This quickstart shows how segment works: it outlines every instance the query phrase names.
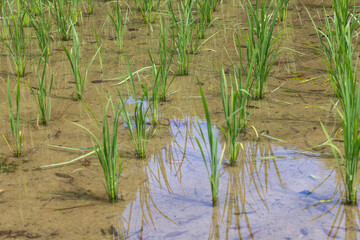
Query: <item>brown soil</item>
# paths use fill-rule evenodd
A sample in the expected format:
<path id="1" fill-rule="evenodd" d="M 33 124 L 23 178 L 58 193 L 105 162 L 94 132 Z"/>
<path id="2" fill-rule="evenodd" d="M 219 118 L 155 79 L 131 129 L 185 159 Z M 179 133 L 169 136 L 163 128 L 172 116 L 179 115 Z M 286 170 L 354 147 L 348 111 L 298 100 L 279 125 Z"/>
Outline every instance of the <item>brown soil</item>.
<path id="1" fill-rule="evenodd" d="M 60 44 L 71 49 L 72 41 L 61 42 L 54 31 L 48 74 L 54 74 L 54 86 L 51 98 L 52 114 L 48 126 L 37 126 L 37 108 L 26 82 L 35 85 L 36 74 L 35 64 L 40 53 L 33 33 L 30 41 L 29 58 L 26 76 L 21 79 L 21 124 L 24 132 L 23 153 L 20 158 L 14 158 L 4 140 L 0 146 L 0 238 L 79 239 L 203 239 L 207 238 L 280 239 L 309 239 L 342 238 L 356 239 L 358 235 L 358 208 L 341 204 L 343 188 L 335 160 L 329 147 L 318 146 L 326 141 L 320 122 L 324 124 L 328 132 L 332 134 L 342 127 L 333 105 L 336 100 L 323 63 L 318 59 L 312 46 L 318 46 L 319 42 L 305 7 L 320 25 L 323 7 L 331 7 L 330 1 L 291 0 L 286 22 L 277 24 L 276 31 L 283 31 L 280 52 L 270 76 L 265 99 L 252 102 L 253 112 L 249 119 L 249 129 L 242 137 L 243 149 L 237 166 L 230 168 L 226 159 L 222 165 L 223 176 L 220 181 L 220 203 L 218 207 L 211 207 L 211 193 L 206 171 L 194 138 L 197 134 L 194 118 L 205 119 L 196 78 L 198 77 L 206 95 L 213 123 L 221 127 L 225 122 L 220 98 L 219 66 L 230 67 L 232 61 L 238 61 L 232 39 L 234 29 L 247 26 L 245 12 L 240 2 L 223 0 L 213 17 L 219 17 L 206 35 L 218 34 L 202 47 L 200 53 L 192 57 L 189 76 L 177 76 L 170 90 L 177 92 L 160 106 L 161 124 L 149 141 L 147 159 L 136 159 L 132 151 L 133 147 L 123 122 L 119 131 L 119 152 L 124 168 L 120 178 L 121 201 L 108 203 L 104 183 L 104 179 L 100 164 L 94 155 L 61 167 L 39 168 L 41 166 L 68 161 L 86 153 L 55 148 L 49 145 L 83 148 L 93 146 L 89 134 L 74 124 L 78 123 L 96 132 L 96 125 L 92 116 L 82 104 L 74 100 L 75 87 L 70 65 Z M 84 101 L 100 120 L 108 97 L 117 99 L 116 80 L 106 80 L 127 74 L 126 53 L 134 70 L 150 65 L 147 49 L 157 53 L 159 24 L 143 25 L 139 12 L 133 9 L 125 37 L 124 53 L 118 54 L 109 19 L 106 24 L 103 42 L 104 72 L 100 73 L 98 57 L 94 61 L 85 87 Z M 94 15 L 84 16 L 81 24 L 77 29 L 81 43 L 81 60 L 84 70 L 96 50 L 93 28 L 101 29 L 111 5 L 107 2 L 97 2 Z M 7 139 L 12 140 L 8 114 L 6 83 L 9 74 L 12 89 L 15 85 L 14 68 L 4 46 L 0 44 L 0 86 L 0 98 L 0 128 Z M 271 137 L 256 137 L 255 129 Z M 151 76 L 150 72 L 140 75 L 149 82 Z M 341 147 L 341 133 L 337 139 Z M 225 142 L 221 138 L 221 148 Z"/>

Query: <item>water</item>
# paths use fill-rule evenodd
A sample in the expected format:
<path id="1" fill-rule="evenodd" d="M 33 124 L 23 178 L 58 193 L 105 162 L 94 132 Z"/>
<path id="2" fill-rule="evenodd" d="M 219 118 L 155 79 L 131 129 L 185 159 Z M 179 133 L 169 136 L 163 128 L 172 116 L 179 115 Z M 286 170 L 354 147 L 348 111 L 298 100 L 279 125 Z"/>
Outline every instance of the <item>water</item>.
<path id="1" fill-rule="evenodd" d="M 115 220 L 114 224 L 126 230 L 122 236 L 134 239 L 204 239 L 208 238 L 225 239 L 310 239 L 322 239 L 333 236 L 338 237 L 349 233 L 357 235 L 358 231 L 344 226 L 344 222 L 337 223 L 337 214 L 354 215 L 357 210 L 346 207 L 340 204 L 340 186 L 336 183 L 336 172 L 331 168 L 324 167 L 324 163 L 318 154 L 292 149 L 286 149 L 274 141 L 264 139 L 246 142 L 240 155 L 239 162 L 235 167 L 230 167 L 227 163 L 223 163 L 219 194 L 220 202 L 218 207 L 212 207 L 210 185 L 200 151 L 194 140 L 195 136 L 200 137 L 191 121 L 173 120 L 170 128 L 174 137 L 172 142 L 158 154 L 151 157 L 148 163 L 137 170 L 146 180 L 138 186 L 136 199 L 128 204 L 124 212 Z M 192 137 L 186 134 L 192 132 Z"/>

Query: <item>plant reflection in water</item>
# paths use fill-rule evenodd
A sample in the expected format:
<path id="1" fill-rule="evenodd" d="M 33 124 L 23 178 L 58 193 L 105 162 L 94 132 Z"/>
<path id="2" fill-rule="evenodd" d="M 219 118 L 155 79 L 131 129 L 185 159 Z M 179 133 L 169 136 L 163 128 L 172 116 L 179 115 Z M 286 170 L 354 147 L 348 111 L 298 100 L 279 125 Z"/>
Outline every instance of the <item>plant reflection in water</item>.
<path id="1" fill-rule="evenodd" d="M 257 201 L 254 201 L 254 194 L 257 195 L 256 199 L 260 199 L 264 207 L 269 211 L 268 204 L 266 200 L 266 195 L 268 191 L 269 177 L 271 171 L 273 168 L 280 185 L 283 185 L 280 173 L 276 161 L 276 157 L 273 151 L 271 142 L 268 140 L 257 139 L 259 140 L 249 141 L 244 145 L 244 150 L 237 165 L 234 167 L 228 166 L 224 167 L 224 171 L 228 174 L 228 182 L 226 188 L 226 195 L 223 207 L 222 218 L 226 223 L 226 239 L 230 238 L 230 231 L 235 230 L 239 239 L 248 238 L 253 238 L 255 234 L 262 230 L 257 229 L 253 230 L 251 226 L 251 221 L 248 215 L 256 213 L 257 206 L 255 206 Z"/>
<path id="2" fill-rule="evenodd" d="M 270 212 L 266 198 L 272 184 L 283 185 L 277 163 L 277 158 L 271 140 L 261 138 L 250 141 L 245 141 L 243 154 L 234 168 L 223 163 L 222 172 L 220 203 L 216 208 L 211 205 L 211 193 L 207 177 L 199 151 L 194 139 L 197 133 L 193 119 L 185 117 L 185 120 L 170 120 L 168 125 L 169 137 L 158 142 L 160 150 L 147 161 L 139 162 L 136 175 L 140 183 L 135 191 L 137 195 L 136 200 L 130 203 L 125 211 L 121 220 L 127 231 L 126 236 L 132 238 L 146 238 L 152 236 L 165 238 L 174 237 L 181 238 L 186 236 L 193 238 L 206 235 L 210 238 L 216 239 L 237 237 L 252 239 L 262 232 L 254 218 L 258 211 Z M 167 225 L 166 229 L 160 226 Z M 205 122 L 201 126 L 205 128 Z"/>
<path id="3" fill-rule="evenodd" d="M 333 220 L 332 225 L 328 226 L 322 228 L 323 233 L 330 239 L 340 238 L 347 239 L 357 239 L 358 234 L 360 231 L 360 210 L 358 206 L 354 206 L 347 204 L 344 200 L 345 192 L 343 184 L 339 182 L 337 183 L 332 196 L 328 199 L 323 199 L 318 197 L 316 190 L 320 188 L 322 184 L 324 184 L 334 172 L 332 170 L 328 177 L 327 177 L 309 193 L 307 193 L 310 203 L 303 210 L 309 211 L 314 217 L 311 221 L 314 222 L 330 216 Z"/>

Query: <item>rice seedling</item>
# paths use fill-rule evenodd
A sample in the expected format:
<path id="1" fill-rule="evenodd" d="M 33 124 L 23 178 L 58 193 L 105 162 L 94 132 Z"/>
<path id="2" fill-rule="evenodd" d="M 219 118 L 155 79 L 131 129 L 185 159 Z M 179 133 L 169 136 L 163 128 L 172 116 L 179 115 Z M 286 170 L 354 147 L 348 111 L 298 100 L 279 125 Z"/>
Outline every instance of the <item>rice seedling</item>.
<path id="1" fill-rule="evenodd" d="M 45 9 L 46 3 L 45 5 L 44 1 L 40 0 L 31 0 L 30 3 L 31 3 L 30 6 L 30 10 L 29 8 L 30 15 L 32 15 L 39 16 Z"/>
<path id="2" fill-rule="evenodd" d="M 201 46 L 204 44 L 214 36 L 218 33 L 213 34 L 213 35 L 206 39 L 205 38 L 205 33 L 218 18 L 212 19 L 212 9 L 209 1 L 202 1 L 198 0 L 196 3 L 196 13 L 193 24 L 194 26 L 195 34 L 195 38 L 192 42 L 191 49 L 191 53 L 193 54 L 197 54 Z M 204 39 L 206 40 L 202 41 L 200 41 Z"/>
<path id="3" fill-rule="evenodd" d="M 39 62 L 37 71 L 38 77 L 38 82 L 36 87 L 32 87 L 28 82 L 27 84 L 31 91 L 35 99 L 39 112 L 38 116 L 37 123 L 43 125 L 47 125 L 47 124 L 50 119 L 51 112 L 50 97 L 53 81 L 53 75 L 51 75 L 51 77 L 50 84 L 47 80 L 46 71 L 47 70 L 48 54 L 47 52 L 48 48 L 45 48 L 43 52 L 42 56 Z"/>
<path id="4" fill-rule="evenodd" d="M 106 21 L 105 21 L 101 29 L 99 35 L 97 32 L 95 27 L 94 29 L 94 33 L 96 41 L 97 46 L 99 50 L 99 58 L 100 66 L 100 70 L 101 74 L 103 72 L 103 68 L 102 53 L 101 49 L 102 43 L 103 30 L 105 25 Z"/>
<path id="5" fill-rule="evenodd" d="M 289 0 L 277 0 L 277 4 L 281 6 L 279 7 L 278 20 L 280 21 L 285 21 L 287 17 L 287 13 L 288 9 Z"/>
<path id="6" fill-rule="evenodd" d="M 159 67 L 157 67 L 152 56 L 150 52 L 150 50 L 148 50 L 148 52 L 150 59 L 152 63 L 152 77 L 154 81 L 154 83 L 152 89 L 152 94 L 150 106 L 149 106 L 151 114 L 152 124 L 155 126 L 159 124 L 159 114 L 160 88 L 161 80 L 162 80 L 160 75 L 161 73 L 162 64 L 161 63 Z M 150 99 L 147 88 L 146 86 L 145 91 L 146 97 L 148 100 Z"/>
<path id="7" fill-rule="evenodd" d="M 103 170 L 105 178 L 107 195 L 108 195 L 110 201 L 115 201 L 119 198 L 118 196 L 119 184 L 118 184 L 120 175 L 123 169 L 121 160 L 118 153 L 118 146 L 117 141 L 119 120 L 121 109 L 120 103 L 118 106 L 114 106 L 112 99 L 110 98 L 107 104 L 105 111 L 103 115 L 103 122 L 101 130 L 101 139 L 99 140 L 93 132 L 87 128 L 79 124 L 73 123 L 84 129 L 91 135 L 93 142 L 94 147 L 93 148 Z M 108 110 L 110 104 L 114 115 L 114 120 L 112 125 L 112 129 L 110 129 L 108 119 Z M 93 117 L 95 115 L 92 113 Z"/>
<path id="8" fill-rule="evenodd" d="M 19 157 L 21 156 L 22 144 L 23 133 L 20 129 L 20 81 L 18 76 L 17 79 L 16 90 L 14 91 L 16 106 L 16 115 L 14 116 L 13 106 L 12 104 L 10 86 L 9 81 L 10 81 L 8 76 L 7 87 L 8 101 L 10 112 L 9 116 L 10 120 L 11 130 L 15 147 L 13 148 L 15 149 L 9 148 L 13 151 L 14 156 Z"/>
<path id="9" fill-rule="evenodd" d="M 217 5 L 219 1 L 217 0 L 209 0 L 210 6 L 212 7 L 212 11 L 216 11 Z"/>
<path id="10" fill-rule="evenodd" d="M 333 5 L 334 15 L 330 19 L 325 17 L 325 26 L 321 29 L 317 27 L 313 19 L 311 18 L 321 44 L 321 57 L 327 68 L 328 74 L 341 108 L 338 112 L 342 120 L 344 144 L 344 154 L 333 143 L 329 135 L 323 126 L 324 133 L 328 139 L 328 143 L 331 147 L 337 162 L 345 187 L 346 201 L 350 204 L 357 204 L 357 178 L 358 164 L 360 149 L 360 137 L 358 129 L 359 124 L 360 104 L 360 91 L 358 86 L 358 75 L 357 71 L 359 54 L 357 50 L 358 44 L 356 41 L 357 30 L 359 25 L 357 8 L 354 2 L 351 10 L 349 6 L 353 1 L 345 0 L 334 0 Z M 340 161 L 344 163 L 344 171 L 341 166 Z M 328 16 L 325 10 L 325 15 Z"/>
<path id="11" fill-rule="evenodd" d="M 144 94 L 141 98 L 139 103 L 137 102 L 137 98 L 133 76 L 130 65 L 129 61 L 127 58 L 131 87 L 131 93 L 127 94 L 135 99 L 135 102 L 133 110 L 131 108 L 131 104 L 128 108 L 120 91 L 118 89 L 118 94 L 120 98 L 121 106 L 121 113 L 124 120 L 126 124 L 128 129 L 135 148 L 135 155 L 139 158 L 146 158 L 146 150 L 148 141 L 151 135 L 150 128 L 146 121 L 149 109 L 149 107 L 145 105 L 145 98 L 147 94 L 146 89 L 144 89 Z"/>
<path id="12" fill-rule="evenodd" d="M 3 18 L 3 14 L 1 13 L 3 13 L 3 9 L 5 4 L 5 1 L 0 1 L 0 13 Z"/>
<path id="13" fill-rule="evenodd" d="M 196 6 L 197 10 L 196 11 L 196 15 L 200 17 L 197 18 L 200 19 L 200 23 L 203 25 L 205 25 L 207 23 L 211 23 L 213 19 L 212 18 L 213 9 L 211 1 L 207 1 L 197 0 L 196 2 Z M 205 27 L 206 26 L 202 27 L 204 29 Z"/>
<path id="14" fill-rule="evenodd" d="M 150 23 L 155 22 L 156 19 L 158 14 L 159 14 L 158 11 L 160 7 L 160 0 L 135 0 L 135 2 L 137 6 L 140 11 L 144 23 Z"/>
<path id="15" fill-rule="evenodd" d="M 126 28 L 128 13 L 127 11 L 124 19 L 123 19 L 120 5 L 119 0 L 116 1 L 118 2 L 114 3 L 113 1 L 112 6 L 112 13 L 107 12 L 107 13 L 111 20 L 114 26 L 115 30 L 116 37 L 118 48 L 120 53 L 123 51 L 124 39 L 125 32 Z"/>
<path id="16" fill-rule="evenodd" d="M 279 39 L 282 33 L 281 32 L 274 36 L 273 32 L 280 5 L 279 3 L 272 12 L 273 0 L 268 0 L 262 1 L 261 5 L 259 4 L 259 0 L 256 0 L 256 4 L 255 9 L 249 0 L 245 1 L 245 2 L 247 17 L 249 22 L 249 26 L 247 50 L 247 56 L 249 61 L 255 53 L 256 59 L 252 70 L 255 79 L 254 88 L 255 93 L 253 98 L 260 99 L 264 98 L 269 73 L 275 61 L 280 45 L 275 48 L 275 44 Z"/>
<path id="17" fill-rule="evenodd" d="M 32 8 L 32 1 L 17 0 L 18 14 L 19 18 L 21 15 L 23 19 L 23 26 L 27 26 L 26 27 L 30 25 L 30 12 Z"/>
<path id="18" fill-rule="evenodd" d="M 145 93 L 140 100 L 140 103 L 135 102 L 135 107 L 133 111 L 133 117 L 135 125 L 132 123 L 132 119 L 129 112 L 125 113 L 126 107 L 125 103 L 120 92 L 119 94 L 123 109 L 122 114 L 130 133 L 130 135 L 133 141 L 135 149 L 135 153 L 136 157 L 141 158 L 146 158 L 146 150 L 149 139 L 151 135 L 150 128 L 151 128 L 147 123 L 147 116 L 149 109 L 145 104 Z"/>
<path id="19" fill-rule="evenodd" d="M 32 14 L 31 24 L 35 31 L 39 46 L 42 52 L 46 50 L 47 54 L 50 54 L 50 37 L 51 19 L 50 12 L 49 12 L 47 17 L 44 12 L 45 11 L 40 11 L 37 18 L 33 15 Z M 42 2 L 41 1 L 39 7 L 43 9 L 44 6 Z"/>
<path id="20" fill-rule="evenodd" d="M 57 26 L 60 37 L 60 39 L 65 41 L 70 40 L 71 32 L 71 28 L 74 23 L 71 14 L 71 5 L 65 0 L 55 0 L 51 2 L 49 2 L 50 6 L 50 11 L 52 16 L 55 21 L 56 26 Z"/>
<path id="21" fill-rule="evenodd" d="M 221 66 L 220 73 L 221 95 L 225 118 L 226 131 L 222 128 L 220 128 L 224 134 L 225 138 L 228 148 L 229 156 L 229 160 L 231 165 L 235 165 L 237 161 L 238 156 L 241 146 L 241 144 L 238 139 L 240 133 L 245 130 L 247 124 L 247 120 L 250 114 L 248 111 L 248 108 L 251 101 L 251 94 L 248 92 L 251 90 L 252 80 L 251 71 L 248 71 L 247 77 L 245 83 L 242 78 L 242 74 L 239 67 L 237 73 L 234 69 L 234 73 L 230 75 L 230 91 L 228 85 L 228 81 L 225 73 L 223 68 Z"/>
<path id="22" fill-rule="evenodd" d="M 139 158 L 146 158 L 146 151 L 148 140 L 151 135 L 149 126 L 146 121 L 149 108 L 145 106 L 145 93 L 140 100 L 140 104 L 136 102 L 132 115 L 130 108 L 128 109 L 120 91 L 118 93 L 120 97 L 122 111 L 122 115 L 129 131 L 132 140 L 135 148 L 135 155 Z M 133 118 L 130 116 L 133 115 Z M 133 123 L 134 120 L 134 125 Z"/>
<path id="23" fill-rule="evenodd" d="M 225 146 L 224 147 L 220 159 L 218 157 L 218 152 L 219 140 L 217 136 L 217 131 L 215 126 L 212 126 L 211 122 L 210 115 L 205 97 L 198 79 L 200 93 L 203 105 L 206 118 L 207 126 L 207 140 L 204 133 L 197 118 L 196 120 L 201 139 L 205 145 L 206 152 L 207 156 L 206 156 L 203 148 L 198 138 L 196 136 L 195 138 L 200 150 L 207 172 L 210 182 L 212 194 L 212 201 L 214 206 L 218 205 L 219 198 L 218 194 L 220 174 L 220 169 L 224 154 Z"/>
<path id="24" fill-rule="evenodd" d="M 31 15 L 36 16 L 40 14 L 43 9 L 42 9 L 41 5 L 45 5 L 44 1 L 40 0 L 17 0 L 18 13 L 28 15 L 26 16 L 25 17 L 25 26 L 27 26 L 30 24 L 31 16 Z"/>
<path id="25" fill-rule="evenodd" d="M 204 39 L 205 37 L 205 33 L 210 26 L 212 22 L 212 12 L 209 13 L 209 5 L 209 1 L 202 1 L 198 0 L 196 3 L 196 14 L 195 18 L 196 18 L 195 26 L 196 40 Z M 210 18 L 209 22 L 208 23 L 208 18 Z"/>
<path id="26" fill-rule="evenodd" d="M 178 10 L 179 12 L 178 17 L 174 12 L 171 1 L 168 1 L 168 7 L 169 11 L 172 21 L 172 34 L 173 44 L 178 54 L 179 59 L 178 62 L 178 74 L 183 75 L 188 75 L 189 71 L 190 55 L 192 43 L 193 25 L 194 20 L 192 14 L 192 7 L 195 1 L 191 1 L 187 4 L 186 4 L 179 0 Z"/>
<path id="27" fill-rule="evenodd" d="M 76 96 L 77 100 L 81 100 L 83 98 L 83 94 L 88 74 L 88 73 L 93 62 L 100 49 L 99 47 L 98 49 L 89 63 L 87 68 L 83 77 L 81 76 L 80 69 L 80 45 L 78 37 L 76 30 L 74 26 L 72 26 L 73 47 L 70 52 L 66 49 L 66 48 L 62 43 L 62 48 L 63 48 L 69 61 L 74 75 L 76 88 Z"/>
<path id="28" fill-rule="evenodd" d="M 6 19 L 6 24 L 5 24 L 8 28 L 7 37 L 1 34 L 0 39 L 3 43 L 7 49 L 13 61 L 16 68 L 18 78 L 19 77 L 23 77 L 25 74 L 26 61 L 27 57 L 26 51 L 28 46 L 29 38 L 28 34 L 25 33 L 24 28 L 24 15 L 12 15 L 12 10 L 10 5 L 8 5 L 10 15 Z"/>
<path id="29" fill-rule="evenodd" d="M 149 108 L 151 115 L 151 121 L 154 127 L 159 124 L 159 101 L 166 101 L 167 96 L 170 94 L 168 90 L 173 81 L 175 76 L 170 80 L 168 80 L 168 76 L 172 59 L 173 54 L 170 55 L 168 46 L 167 45 L 167 29 L 162 18 L 160 22 L 161 29 L 159 35 L 159 47 L 160 63 L 157 65 L 149 49 L 148 52 L 151 63 L 152 77 L 153 83 L 151 91 L 151 97 L 146 83 L 140 82 L 142 87 L 144 96 L 149 102 Z"/>
<path id="30" fill-rule="evenodd" d="M 94 13 L 95 5 L 95 0 L 86 0 L 85 3 L 86 1 L 87 8 L 87 12 L 88 14 L 92 14 Z"/>
<path id="31" fill-rule="evenodd" d="M 8 16 L 10 16 L 10 9 L 8 0 L 5 0 L 0 2 L 1 6 L 0 11 L 1 9 L 0 13 L 1 19 L 0 17 L 1 29 L 1 38 L 7 39 L 8 37 Z"/>
<path id="32" fill-rule="evenodd" d="M 7 0 L 3 0 L 5 1 L 0 1 L 0 16 L 3 17 L 8 16 L 3 14 L 6 13 L 5 8 L 6 3 L 7 5 Z"/>
<path id="33" fill-rule="evenodd" d="M 82 12 L 79 7 L 79 0 L 71 0 L 70 12 L 71 20 L 75 25 L 79 25 L 81 20 L 82 20 Z M 67 1 L 66 4 L 69 4 Z"/>
<path id="34" fill-rule="evenodd" d="M 161 19 L 160 22 L 159 45 L 159 55 L 160 63 L 158 67 L 156 69 L 156 74 L 154 71 L 155 70 L 154 66 L 154 62 L 151 56 L 150 58 L 152 62 L 154 77 L 155 75 L 156 77 L 158 72 L 159 88 L 159 100 L 162 101 L 166 101 L 168 95 L 172 94 L 170 93 L 169 92 L 169 88 L 175 78 L 175 74 L 169 81 L 169 76 L 170 68 L 174 54 L 174 51 L 171 51 L 169 46 L 167 42 L 168 38 L 168 30 L 167 26 L 164 21 L 164 19 Z"/>

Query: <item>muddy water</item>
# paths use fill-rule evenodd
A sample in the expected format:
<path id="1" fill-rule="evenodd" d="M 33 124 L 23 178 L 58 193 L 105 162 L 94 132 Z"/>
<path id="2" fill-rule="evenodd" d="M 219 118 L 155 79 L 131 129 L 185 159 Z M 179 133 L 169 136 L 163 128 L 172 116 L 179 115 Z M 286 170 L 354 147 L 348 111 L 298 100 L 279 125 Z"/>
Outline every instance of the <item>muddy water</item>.
<path id="1" fill-rule="evenodd" d="M 0 208 L 1 212 L 0 238 L 79 239 L 206 239 L 314 239 L 337 238 L 355 239 L 358 235 L 359 214 L 358 208 L 342 205 L 343 189 L 335 162 L 330 149 L 319 145 L 326 140 L 320 125 L 321 120 L 329 132 L 335 132 L 342 125 L 330 101 L 335 101 L 331 86 L 327 81 L 325 68 L 315 55 L 311 45 L 318 45 L 311 22 L 304 8 L 305 5 L 318 22 L 322 6 L 329 7 L 330 2 L 291 1 L 287 22 L 277 25 L 277 31 L 283 30 L 281 51 L 271 74 L 265 100 L 252 102 L 253 112 L 249 120 L 249 125 L 271 137 L 257 136 L 252 127 L 241 138 L 243 149 L 237 166 L 229 167 L 226 158 L 222 165 L 222 175 L 220 181 L 220 205 L 212 208 L 210 187 L 203 161 L 194 138 L 199 135 L 195 125 L 195 116 L 199 118 L 205 132 L 204 117 L 196 80 L 197 74 L 207 97 L 213 123 L 221 126 L 224 122 L 220 98 L 218 66 L 222 64 L 227 68 L 236 58 L 232 38 L 233 28 L 246 28 L 246 15 L 239 1 L 222 1 L 214 15 L 218 19 L 207 35 L 217 34 L 192 58 L 189 76 L 177 76 L 171 88 L 175 93 L 159 107 L 162 114 L 161 125 L 149 142 L 147 159 L 135 159 L 125 125 L 119 129 L 119 153 L 123 161 L 124 169 L 120 178 L 121 201 L 111 204 L 106 199 L 102 170 L 95 156 L 90 156 L 65 166 L 38 170 L 40 166 L 68 161 L 88 152 L 67 151 L 49 146 L 53 145 L 80 148 L 92 146 L 89 135 L 73 123 L 78 123 L 96 132 L 96 126 L 92 117 L 82 104 L 74 101 L 74 87 L 71 69 L 55 32 L 51 47 L 51 55 L 49 73 L 54 73 L 54 87 L 52 95 L 52 116 L 48 126 L 36 126 L 37 111 L 35 103 L 25 83 L 35 84 L 35 74 L 34 63 L 39 55 L 34 36 L 30 42 L 28 74 L 22 79 L 22 97 L 21 122 L 24 132 L 23 156 L 19 159 L 13 158 L 5 142 L 0 143 Z M 100 120 L 108 96 L 115 97 L 117 80 L 99 81 L 118 77 L 127 73 L 125 54 L 118 54 L 109 20 L 104 29 L 103 48 L 104 71 L 100 74 L 99 61 L 95 58 L 85 90 L 85 102 Z M 125 51 L 128 55 L 134 71 L 150 64 L 147 49 L 151 49 L 156 53 L 159 24 L 146 25 L 141 23 L 140 14 L 133 10 L 125 39 Z M 109 3 L 98 2 L 94 16 L 84 16 L 84 22 L 77 28 L 81 41 L 83 70 L 96 50 L 92 28 L 100 29 L 106 18 L 105 10 L 109 10 Z M 0 69 L 0 101 L 0 129 L 7 138 L 11 139 L 6 96 L 6 79 L 14 70 L 9 56 L 2 53 Z M 150 81 L 150 73 L 145 73 L 140 76 Z M 14 86 L 15 78 L 10 75 L 11 85 Z M 71 48 L 71 41 L 62 43 Z M 221 139 L 220 151 L 225 142 Z M 1 45 L 0 50 L 5 53 L 5 48 Z"/>

